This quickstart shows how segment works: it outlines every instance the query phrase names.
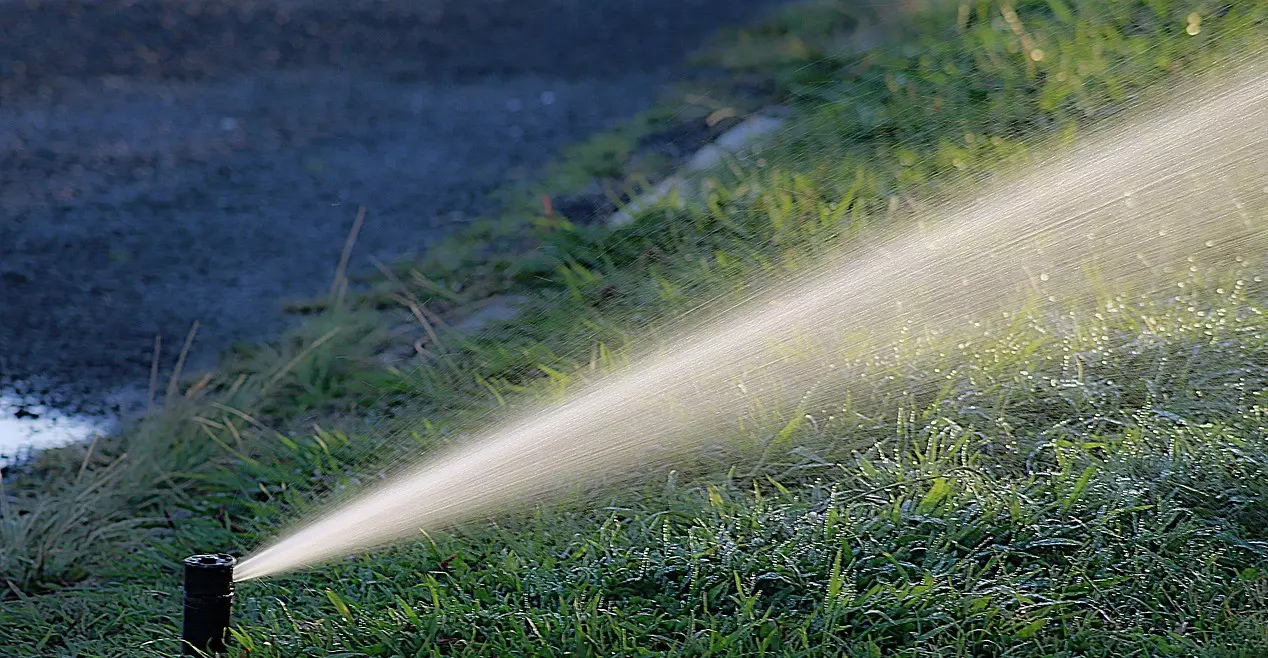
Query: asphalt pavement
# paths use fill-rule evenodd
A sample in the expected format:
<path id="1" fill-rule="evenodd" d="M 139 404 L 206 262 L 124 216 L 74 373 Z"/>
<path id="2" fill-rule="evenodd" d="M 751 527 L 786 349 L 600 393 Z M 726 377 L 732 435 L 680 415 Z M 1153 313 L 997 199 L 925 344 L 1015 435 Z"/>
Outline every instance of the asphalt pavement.
<path id="1" fill-rule="evenodd" d="M 326 289 L 359 204 L 369 208 L 353 267 L 365 267 L 369 255 L 388 259 L 419 252 L 459 224 L 488 210 L 487 193 L 509 177 L 531 172 L 565 146 L 650 106 L 656 91 L 680 73 L 681 60 L 719 27 L 754 19 L 775 0 L 108 0 L 87 1 L 0 0 L 0 434 L 63 414 L 111 413 L 146 385 L 156 334 L 167 347 L 166 369 L 193 321 L 201 323 L 190 365 L 207 366 L 233 341 L 265 338 L 287 324 L 282 304 Z"/>

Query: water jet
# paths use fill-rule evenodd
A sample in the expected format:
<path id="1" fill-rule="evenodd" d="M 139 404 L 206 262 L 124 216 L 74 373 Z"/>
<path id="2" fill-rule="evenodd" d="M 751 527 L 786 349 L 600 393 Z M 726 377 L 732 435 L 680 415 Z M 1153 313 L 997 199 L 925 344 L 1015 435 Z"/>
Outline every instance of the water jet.
<path id="1" fill-rule="evenodd" d="M 233 569 L 236 563 L 235 557 L 225 554 L 205 554 L 190 556 L 184 560 L 184 612 L 182 628 L 182 655 L 213 655 L 225 651 L 234 593 Z"/>
<path id="2" fill-rule="evenodd" d="M 1256 70 L 1225 85 L 1185 92 L 1190 98 L 1146 113 L 1130 123 L 1103 132 L 1093 140 L 1040 158 L 1030 169 L 984 186 L 977 195 L 941 200 L 922 209 L 891 234 L 877 234 L 876 248 L 830 256 L 821 266 L 779 282 L 713 318 L 551 404 L 528 406 L 301 525 L 245 558 L 236 575 L 239 582 L 299 569 L 430 531 L 445 528 L 611 474 L 690 455 L 718 436 L 743 433 L 742 423 L 754 410 L 831 404 L 856 384 L 833 367 L 840 358 L 881 357 L 901 335 L 972 326 L 984 315 L 1029 304 L 1052 314 L 1069 305 L 1094 303 L 1103 281 L 1112 280 L 1118 290 L 1167 290 L 1176 274 L 1208 261 L 1232 261 L 1268 252 L 1263 210 L 1268 208 L 1268 160 L 1259 156 L 1268 148 L 1268 75 Z"/>

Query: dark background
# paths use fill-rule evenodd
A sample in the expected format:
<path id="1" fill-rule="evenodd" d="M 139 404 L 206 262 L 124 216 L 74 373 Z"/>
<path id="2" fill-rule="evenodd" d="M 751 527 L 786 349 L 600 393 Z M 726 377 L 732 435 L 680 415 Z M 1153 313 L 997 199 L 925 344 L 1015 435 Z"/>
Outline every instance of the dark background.
<path id="1" fill-rule="evenodd" d="M 0 391 L 34 390 L 57 406 L 85 405 L 111 391 L 145 387 L 155 334 L 162 335 L 168 368 L 192 321 L 202 323 L 191 365 L 206 365 L 233 340 L 264 337 L 282 324 L 281 303 L 326 289 L 359 203 L 370 208 L 353 266 L 419 249 L 456 224 L 487 209 L 483 196 L 509 174 L 544 162 L 562 146 L 649 106 L 657 88 L 671 80 L 682 58 L 722 25 L 749 20 L 775 0 L 453 0 L 345 2 L 114 0 L 91 2 L 0 1 Z"/>

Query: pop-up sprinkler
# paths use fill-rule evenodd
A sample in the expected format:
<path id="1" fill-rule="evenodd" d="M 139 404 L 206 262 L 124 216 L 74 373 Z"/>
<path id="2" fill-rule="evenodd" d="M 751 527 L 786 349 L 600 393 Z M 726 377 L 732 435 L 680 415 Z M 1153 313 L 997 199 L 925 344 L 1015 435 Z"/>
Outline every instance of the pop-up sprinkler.
<path id="1" fill-rule="evenodd" d="M 224 554 L 193 555 L 184 560 L 184 614 L 182 630 L 182 646 L 184 655 L 211 655 L 223 652 L 231 617 L 231 610 L 234 593 L 233 570 L 236 561 L 234 557 Z"/>

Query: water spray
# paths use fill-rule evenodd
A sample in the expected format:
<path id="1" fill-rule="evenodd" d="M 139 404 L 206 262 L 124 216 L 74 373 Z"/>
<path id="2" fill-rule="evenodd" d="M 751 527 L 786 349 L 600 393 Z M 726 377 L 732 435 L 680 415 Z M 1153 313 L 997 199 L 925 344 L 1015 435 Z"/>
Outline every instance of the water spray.
<path id="1" fill-rule="evenodd" d="M 184 560 L 184 614 L 182 628 L 183 655 L 207 656 L 217 654 L 225 650 L 234 592 L 233 572 L 236 561 L 234 557 L 224 554 L 193 555 Z"/>
<path id="2" fill-rule="evenodd" d="M 1106 133 L 974 198 L 931 207 L 916 217 L 932 219 L 929 229 L 908 228 L 882 249 L 832 264 L 817 274 L 786 284 L 551 406 L 527 410 L 289 532 L 245 559 L 235 575 L 239 582 L 303 568 L 498 511 L 623 468 L 633 468 L 697 449 L 717 433 L 734 431 L 755 400 L 772 409 L 804 403 L 825 405 L 852 385 L 847 372 L 833 369 L 837 359 L 855 352 L 873 353 L 917 320 L 925 329 L 964 326 L 978 314 L 1032 298 L 1059 302 L 1092 298 L 1091 275 L 1119 286 L 1153 285 L 1190 269 L 1193 258 L 1226 259 L 1268 253 L 1268 186 L 1268 77 L 1261 70 L 1222 86 Z"/>

